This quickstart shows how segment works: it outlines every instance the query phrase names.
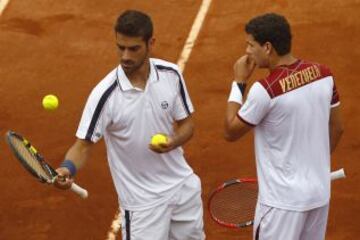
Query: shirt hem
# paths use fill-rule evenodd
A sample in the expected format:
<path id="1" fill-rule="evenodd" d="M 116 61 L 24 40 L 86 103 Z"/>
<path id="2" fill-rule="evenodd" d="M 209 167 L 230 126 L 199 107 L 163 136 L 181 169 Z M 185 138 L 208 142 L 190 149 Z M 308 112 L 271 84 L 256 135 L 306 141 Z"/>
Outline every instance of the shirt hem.
<path id="1" fill-rule="evenodd" d="M 194 174 L 193 172 L 187 176 L 174 187 L 163 197 L 162 196 L 161 200 L 154 202 L 150 204 L 140 205 L 138 206 L 123 204 L 119 198 L 119 204 L 121 207 L 122 208 L 131 211 L 141 211 L 149 209 L 160 205 L 164 203 L 173 197 L 176 193 L 183 185 L 188 179 L 190 177 Z"/>
<path id="2" fill-rule="evenodd" d="M 299 206 L 288 205 L 279 203 L 276 203 L 259 200 L 259 203 L 267 206 L 285 210 L 302 212 L 307 211 L 321 207 L 325 206 L 325 205 L 329 204 L 330 200 L 329 198 L 328 200 L 326 200 L 309 205 Z"/>

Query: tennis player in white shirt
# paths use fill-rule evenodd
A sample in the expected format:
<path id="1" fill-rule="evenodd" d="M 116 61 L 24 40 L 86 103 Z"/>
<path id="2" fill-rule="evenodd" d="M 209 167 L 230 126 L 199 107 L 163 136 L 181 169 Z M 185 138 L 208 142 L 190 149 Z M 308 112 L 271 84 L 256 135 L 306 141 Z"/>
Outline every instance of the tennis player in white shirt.
<path id="1" fill-rule="evenodd" d="M 104 137 L 110 170 L 116 190 L 118 194 L 122 220 L 122 240 L 166 240 L 200 240 L 205 239 L 203 228 L 203 211 L 200 180 L 187 163 L 183 155 L 182 145 L 190 140 L 193 134 L 193 123 L 191 115 L 194 110 L 183 78 L 177 66 L 164 60 L 150 58 L 150 54 L 154 44 L 152 21 L 148 15 L 139 11 L 129 10 L 122 13 L 115 24 L 116 42 L 120 57 L 120 64 L 111 71 L 92 91 L 88 99 L 76 134 L 77 140 L 67 153 L 64 161 L 56 171 L 65 178 L 60 178 L 55 185 L 60 188 L 69 188 L 75 174 L 90 157 L 90 152 L 94 144 Z M 168 143 L 160 145 L 149 145 L 151 137 L 159 132 L 168 134 Z"/>
<path id="2" fill-rule="evenodd" d="M 247 49 L 246 54 L 237 61 L 234 66 L 235 77 L 229 97 L 225 123 L 225 138 L 230 141 L 236 140 L 252 129 L 255 131 L 255 148 L 259 193 L 254 226 L 254 240 L 323 240 L 325 236 L 330 196 L 330 154 L 335 148 L 343 132 L 342 123 L 340 119 L 340 102 L 333 75 L 326 66 L 296 58 L 291 53 L 291 34 L 289 22 L 281 15 L 270 13 L 253 18 L 245 25 Z M 249 90 L 246 101 L 243 97 L 247 82 L 256 67 L 269 69 L 269 76 L 254 83 Z"/>

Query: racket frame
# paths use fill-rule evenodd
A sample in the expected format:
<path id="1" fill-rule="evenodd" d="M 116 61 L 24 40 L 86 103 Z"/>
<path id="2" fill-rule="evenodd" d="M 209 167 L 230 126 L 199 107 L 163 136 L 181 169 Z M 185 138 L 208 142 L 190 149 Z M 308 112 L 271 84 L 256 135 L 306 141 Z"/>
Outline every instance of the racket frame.
<path id="1" fill-rule="evenodd" d="M 50 165 L 46 163 L 42 155 L 32 146 L 30 142 L 20 135 L 11 130 L 6 133 L 6 140 L 12 151 L 16 157 L 29 173 L 39 180 L 42 184 L 43 183 L 53 184 L 58 174 Z M 31 155 L 35 157 L 35 158 L 41 166 L 44 171 L 49 177 L 49 179 L 44 178 L 41 174 L 39 174 L 25 161 L 23 157 L 16 149 L 13 145 L 10 138 L 15 137 L 23 143 L 27 150 Z M 88 197 L 88 191 L 75 183 L 72 183 L 70 189 L 84 199 Z"/>
<path id="2" fill-rule="evenodd" d="M 255 184 L 257 183 L 257 179 L 253 178 L 243 178 L 241 179 L 231 179 L 225 182 L 216 188 L 211 194 L 208 201 L 208 210 L 212 219 L 219 224 L 226 227 L 231 228 L 242 228 L 247 227 L 253 225 L 254 221 L 255 220 L 251 220 L 243 223 L 233 224 L 235 223 L 228 223 L 219 219 L 215 216 L 213 214 L 211 210 L 211 202 L 214 196 L 219 192 L 225 188 L 233 184 L 237 184 L 247 182 L 251 182 Z M 341 179 L 346 177 L 345 170 L 342 168 L 335 171 L 331 172 L 331 181 Z"/>
<path id="3" fill-rule="evenodd" d="M 28 171 L 41 182 L 44 183 L 52 183 L 58 174 L 57 173 L 54 169 L 45 162 L 43 156 L 32 146 L 30 142 L 20 135 L 16 133 L 13 131 L 8 131 L 6 135 L 6 139 L 10 148 L 20 162 L 25 168 Z M 16 149 L 13 145 L 10 139 L 10 138 L 14 137 L 20 140 L 25 146 L 28 152 L 33 156 L 34 156 L 43 169 L 51 179 L 47 179 L 42 176 L 42 175 L 37 173 L 27 162 L 23 157 Z"/>

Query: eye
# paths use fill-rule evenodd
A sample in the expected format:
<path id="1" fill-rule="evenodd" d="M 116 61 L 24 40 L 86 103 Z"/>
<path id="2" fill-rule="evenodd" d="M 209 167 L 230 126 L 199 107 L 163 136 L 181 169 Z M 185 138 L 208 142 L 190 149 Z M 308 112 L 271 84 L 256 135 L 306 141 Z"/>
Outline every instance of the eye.
<path id="1" fill-rule="evenodd" d="M 125 49 L 125 47 L 117 44 L 117 46 L 120 51 L 124 51 Z"/>
<path id="2" fill-rule="evenodd" d="M 129 50 L 134 52 L 139 50 L 140 48 L 140 46 L 135 46 L 127 48 L 129 49 Z"/>

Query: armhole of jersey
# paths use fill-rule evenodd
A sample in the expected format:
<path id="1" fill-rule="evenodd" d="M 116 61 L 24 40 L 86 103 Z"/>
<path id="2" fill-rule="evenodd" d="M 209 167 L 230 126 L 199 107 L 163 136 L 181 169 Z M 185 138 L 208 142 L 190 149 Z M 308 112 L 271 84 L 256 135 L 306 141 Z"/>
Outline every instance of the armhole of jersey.
<path id="1" fill-rule="evenodd" d="M 259 124 L 255 124 L 243 118 L 240 114 L 242 107 L 244 107 L 244 106 L 248 100 L 248 98 L 252 92 L 253 91 L 260 91 L 260 89 L 262 89 L 264 96 L 262 97 L 265 97 L 265 94 L 269 99 L 267 100 L 271 101 L 271 93 L 269 93 L 265 87 L 260 81 L 256 81 L 251 87 L 249 90 L 247 98 L 244 103 L 239 110 L 237 114 L 238 119 L 249 126 L 254 127 L 255 127 Z M 258 88 L 259 89 L 254 89 L 254 88 Z M 271 104 L 270 102 L 269 104 Z"/>
<path id="2" fill-rule="evenodd" d="M 251 127 L 255 127 L 256 125 L 249 122 L 242 118 L 238 112 L 236 115 L 239 120 L 245 124 Z"/>
<path id="3" fill-rule="evenodd" d="M 184 108 L 187 114 L 187 117 L 191 115 L 191 111 L 190 110 L 189 105 L 187 102 L 186 94 L 185 90 L 185 86 L 184 85 L 183 80 L 180 73 L 174 68 L 167 66 L 159 65 L 155 65 L 157 69 L 162 70 L 166 70 L 174 72 L 177 76 L 179 81 L 179 91 L 182 101 Z"/>
<path id="4" fill-rule="evenodd" d="M 86 140 L 93 142 L 93 137 L 94 131 L 97 125 L 105 104 L 109 97 L 116 87 L 118 83 L 116 79 L 107 89 L 102 95 L 99 100 L 96 106 L 95 110 L 91 119 L 91 121 L 86 134 L 85 139 Z"/>

